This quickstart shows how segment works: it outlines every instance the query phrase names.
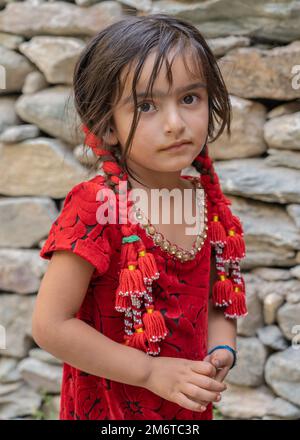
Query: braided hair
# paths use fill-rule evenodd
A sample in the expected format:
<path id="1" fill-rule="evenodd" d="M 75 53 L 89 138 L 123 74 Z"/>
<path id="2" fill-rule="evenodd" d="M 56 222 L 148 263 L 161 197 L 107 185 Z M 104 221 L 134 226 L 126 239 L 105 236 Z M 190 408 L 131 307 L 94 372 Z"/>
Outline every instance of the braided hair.
<path id="1" fill-rule="evenodd" d="M 118 286 L 115 299 L 115 310 L 125 313 L 124 324 L 125 328 L 124 343 L 152 355 L 158 355 L 160 351 L 159 343 L 167 336 L 168 332 L 163 316 L 160 311 L 155 310 L 151 285 L 153 281 L 159 278 L 159 274 L 153 254 L 147 251 L 142 239 L 137 235 L 137 225 L 131 223 L 126 213 L 128 212 L 126 205 L 132 203 L 124 199 L 119 191 L 119 185 L 121 181 L 126 181 L 131 186 L 127 174 L 117 161 L 112 152 L 102 148 L 102 140 L 98 138 L 83 123 L 82 128 L 86 134 L 85 142 L 103 162 L 102 166 L 108 186 L 113 187 L 118 202 L 122 235 L 121 262 L 121 268 Z M 216 268 L 219 279 L 213 285 L 212 301 L 215 307 L 224 307 L 224 315 L 228 318 L 234 318 L 247 315 L 245 288 L 244 281 L 240 271 L 240 260 L 245 257 L 245 246 L 242 226 L 238 217 L 233 215 L 229 207 L 232 203 L 223 193 L 211 159 L 208 154 L 207 143 L 192 164 L 199 173 L 202 185 L 212 203 L 212 218 L 208 230 L 208 238 L 214 247 L 216 258 Z M 229 264 L 228 275 L 225 269 L 225 263 Z M 145 309 L 143 313 L 143 302 Z"/>

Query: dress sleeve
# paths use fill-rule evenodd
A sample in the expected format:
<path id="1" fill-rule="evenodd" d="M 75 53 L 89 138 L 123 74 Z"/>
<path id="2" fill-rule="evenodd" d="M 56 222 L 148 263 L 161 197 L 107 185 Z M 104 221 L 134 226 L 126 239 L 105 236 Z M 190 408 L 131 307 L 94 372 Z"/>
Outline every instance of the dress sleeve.
<path id="1" fill-rule="evenodd" d="M 103 202 L 97 200 L 97 193 L 101 187 L 100 185 L 89 181 L 85 181 L 75 186 L 67 195 L 64 201 L 63 207 L 60 213 L 52 225 L 47 239 L 40 251 L 40 257 L 50 260 L 52 256 L 53 251 L 60 250 L 67 250 L 74 253 L 83 258 L 93 265 L 96 269 L 99 275 L 103 275 L 108 269 L 110 263 L 111 247 L 110 248 L 109 232 L 110 224 L 102 224 L 97 221 L 97 210 Z"/>

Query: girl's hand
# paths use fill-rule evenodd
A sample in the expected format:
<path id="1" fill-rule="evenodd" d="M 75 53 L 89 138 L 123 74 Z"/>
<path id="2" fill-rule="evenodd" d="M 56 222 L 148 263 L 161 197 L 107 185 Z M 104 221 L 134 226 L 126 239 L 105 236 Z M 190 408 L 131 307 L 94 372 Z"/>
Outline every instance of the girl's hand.
<path id="1" fill-rule="evenodd" d="M 228 387 L 226 385 L 215 380 L 216 368 L 211 363 L 204 361 L 196 361 L 179 358 L 165 357 L 150 358 L 151 359 L 152 364 L 149 376 L 146 382 L 143 386 L 147 389 L 167 400 L 175 403 L 188 410 L 202 412 L 206 410 L 206 405 L 210 402 L 221 400 L 217 397 Z"/>
<path id="2" fill-rule="evenodd" d="M 215 375 L 215 380 L 222 382 L 224 382 L 223 381 L 227 375 L 233 363 L 234 359 L 234 357 L 232 353 L 226 349 L 216 349 L 214 352 L 204 358 L 203 361 L 209 362 L 216 368 L 217 372 L 216 377 Z"/>

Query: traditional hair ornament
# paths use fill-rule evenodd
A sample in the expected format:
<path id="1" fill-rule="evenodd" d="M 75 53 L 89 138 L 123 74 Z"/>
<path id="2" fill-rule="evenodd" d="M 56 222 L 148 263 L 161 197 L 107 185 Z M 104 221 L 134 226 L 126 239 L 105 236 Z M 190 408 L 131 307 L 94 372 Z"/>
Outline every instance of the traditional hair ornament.
<path id="1" fill-rule="evenodd" d="M 201 169 L 209 170 L 210 174 L 201 174 L 201 181 L 213 205 L 209 231 L 210 243 L 214 246 L 216 262 L 216 268 L 219 279 L 213 286 L 213 294 L 212 296 L 213 304 L 218 307 L 225 307 L 224 314 L 227 318 L 245 317 L 248 313 L 246 303 L 245 284 L 240 271 L 240 260 L 245 257 L 245 243 L 243 237 L 244 233 L 239 218 L 233 214 L 228 206 L 232 202 L 222 193 L 218 177 L 214 170 L 211 158 L 208 155 L 207 145 L 204 151 L 207 155 L 203 156 L 199 155 L 195 160 L 201 164 Z M 228 275 L 225 269 L 225 262 L 228 263 Z M 213 178 L 213 182 L 211 182 L 211 174 Z"/>

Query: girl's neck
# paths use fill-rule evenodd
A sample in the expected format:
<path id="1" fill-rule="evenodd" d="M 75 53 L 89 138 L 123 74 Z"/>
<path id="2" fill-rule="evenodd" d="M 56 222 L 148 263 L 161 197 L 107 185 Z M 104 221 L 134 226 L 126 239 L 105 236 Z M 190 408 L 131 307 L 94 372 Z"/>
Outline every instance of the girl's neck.
<path id="1" fill-rule="evenodd" d="M 144 172 L 142 178 L 139 174 L 138 176 L 134 175 L 141 183 L 138 182 L 128 175 L 128 179 L 133 189 L 134 188 L 142 188 L 146 190 L 153 189 L 161 189 L 165 188 L 171 190 L 175 188 L 182 189 L 189 187 L 188 182 L 181 177 L 181 171 L 172 172 L 166 173 L 167 172 L 160 173 L 149 170 L 149 173 L 145 174 Z"/>

